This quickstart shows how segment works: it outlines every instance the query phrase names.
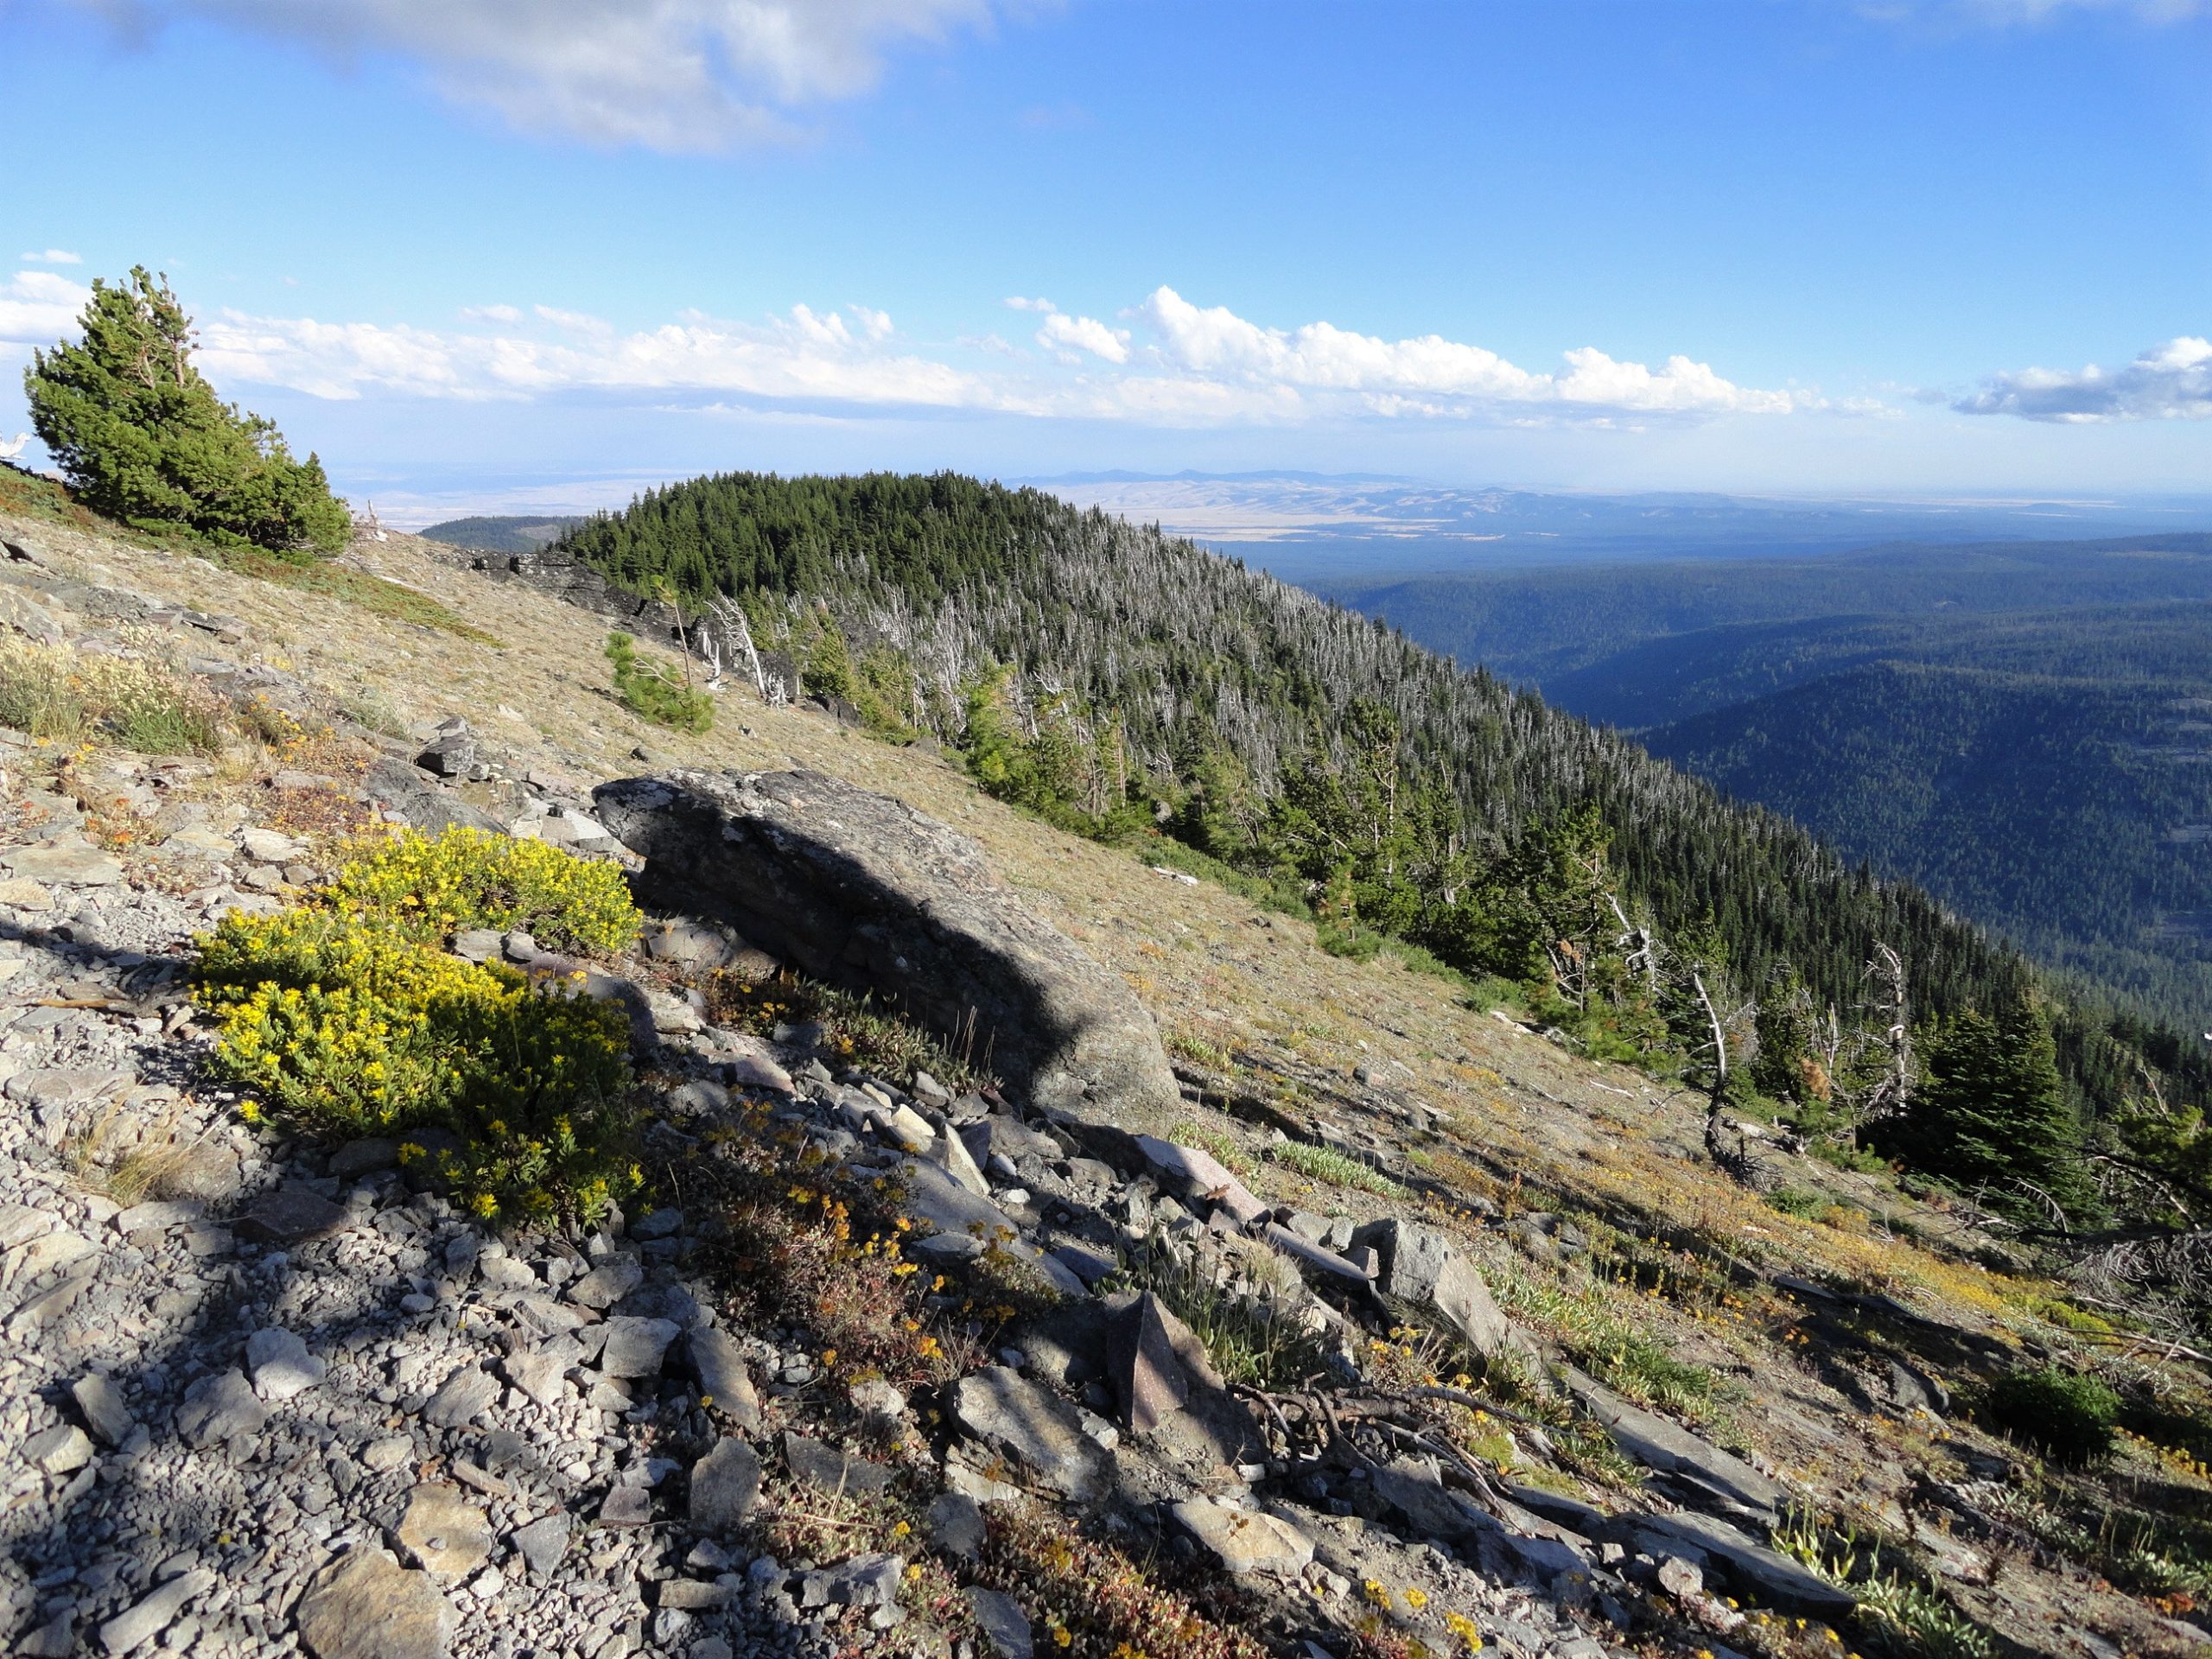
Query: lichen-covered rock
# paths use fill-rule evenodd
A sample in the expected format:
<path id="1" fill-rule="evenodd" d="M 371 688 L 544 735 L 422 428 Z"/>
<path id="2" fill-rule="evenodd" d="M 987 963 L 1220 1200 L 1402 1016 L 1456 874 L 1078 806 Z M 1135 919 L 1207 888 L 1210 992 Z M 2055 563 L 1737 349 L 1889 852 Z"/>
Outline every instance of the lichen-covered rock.
<path id="1" fill-rule="evenodd" d="M 596 812 L 625 844 L 648 861 L 647 881 L 658 895 L 689 913 L 711 917 L 809 975 L 880 996 L 955 1042 L 967 1041 L 1013 1084 L 1042 1104 L 1117 1117 L 1173 1109 L 1179 1097 L 1153 1019 L 1121 980 L 1032 912 L 989 871 L 973 841 L 898 801 L 809 771 L 754 774 L 684 772 L 610 782 L 594 791 Z"/>

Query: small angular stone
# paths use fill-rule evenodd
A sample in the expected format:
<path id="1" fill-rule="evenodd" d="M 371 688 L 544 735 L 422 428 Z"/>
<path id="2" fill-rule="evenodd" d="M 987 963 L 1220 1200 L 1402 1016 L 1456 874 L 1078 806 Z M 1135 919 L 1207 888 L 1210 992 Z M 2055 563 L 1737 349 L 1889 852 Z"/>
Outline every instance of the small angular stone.
<path id="1" fill-rule="evenodd" d="M 119 1389 L 109 1379 L 92 1372 L 79 1379 L 72 1388 L 73 1397 L 94 1437 L 110 1446 L 119 1446 L 129 1438 L 136 1425 Z"/>
<path id="2" fill-rule="evenodd" d="M 175 1415 L 176 1432 L 188 1444 L 202 1447 L 243 1440 L 258 1433 L 267 1421 L 268 1409 L 256 1396 L 243 1370 L 235 1370 L 202 1379 L 188 1390 Z"/>
<path id="3" fill-rule="evenodd" d="M 653 1376 L 659 1373 L 666 1350 L 679 1333 L 679 1328 L 671 1320 L 622 1316 L 607 1320 L 605 1344 L 600 1360 L 601 1370 L 608 1377 L 626 1378 Z"/>
<path id="4" fill-rule="evenodd" d="M 652 1494 L 649 1488 L 640 1485 L 619 1485 L 610 1490 L 601 1503 L 597 1520 L 603 1525 L 613 1527 L 637 1527 L 649 1525 L 652 1518 Z"/>
<path id="5" fill-rule="evenodd" d="M 556 1511 L 514 1530 L 509 1536 L 509 1543 L 523 1557 L 531 1573 L 543 1577 L 555 1571 L 566 1552 L 571 1529 L 571 1519 L 565 1511 Z"/>
<path id="6" fill-rule="evenodd" d="M 63 1424 L 33 1435 L 22 1445 L 21 1452 L 25 1460 L 51 1476 L 73 1472 L 93 1459 L 94 1449 L 89 1436 L 73 1424 Z"/>
<path id="7" fill-rule="evenodd" d="M 472 1364 L 461 1367 L 446 1378 L 422 1410 L 423 1420 L 435 1427 L 461 1428 L 476 1419 L 495 1402 L 499 1393 L 498 1382 L 479 1366 Z"/>
<path id="8" fill-rule="evenodd" d="M 583 1306 L 602 1311 L 618 1302 L 637 1287 L 643 1279 L 643 1269 L 635 1259 L 623 1255 L 594 1268 L 576 1280 L 567 1290 L 568 1299 Z"/>
<path id="9" fill-rule="evenodd" d="M 264 1327 L 249 1338 L 246 1351 L 247 1364 L 257 1395 L 270 1402 L 286 1401 L 321 1382 L 328 1371 L 327 1363 L 310 1353 L 303 1339 L 296 1333 L 280 1327 Z"/>
<path id="10" fill-rule="evenodd" d="M 733 1531 L 746 1522 L 758 1500 L 761 1477 L 760 1459 L 743 1440 L 728 1435 L 693 1466 L 690 1476 L 690 1513 L 693 1525 L 703 1532 Z"/>

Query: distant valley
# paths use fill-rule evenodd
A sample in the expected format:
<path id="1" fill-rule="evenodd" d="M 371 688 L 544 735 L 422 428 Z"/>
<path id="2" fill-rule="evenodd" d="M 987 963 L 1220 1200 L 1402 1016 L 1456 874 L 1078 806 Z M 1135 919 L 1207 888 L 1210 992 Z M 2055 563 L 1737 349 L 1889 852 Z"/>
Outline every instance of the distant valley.
<path id="1" fill-rule="evenodd" d="M 1552 704 L 1634 734 L 1649 748 L 1734 796 L 1783 812 L 1880 871 L 1918 880 L 1961 912 L 2005 931 L 2042 958 L 2106 984 L 2142 1008 L 2202 1029 L 2212 1007 L 2212 536 L 2169 535 L 2080 542 L 1891 546 L 1847 554 L 1760 560 L 1693 560 L 1308 583 L 1334 599 L 1402 627 L 1414 639 L 1541 692 Z"/>

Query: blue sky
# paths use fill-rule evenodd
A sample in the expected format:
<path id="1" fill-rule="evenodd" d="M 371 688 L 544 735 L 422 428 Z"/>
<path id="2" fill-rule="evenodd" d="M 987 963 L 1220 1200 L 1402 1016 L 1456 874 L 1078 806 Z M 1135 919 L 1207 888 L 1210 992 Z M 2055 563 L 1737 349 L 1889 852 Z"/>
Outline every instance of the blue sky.
<path id="1" fill-rule="evenodd" d="M 210 377 L 322 454 L 343 489 L 409 513 L 620 499 L 635 481 L 717 467 L 956 467 L 1012 478 L 1109 468 L 1380 470 L 1465 484 L 1910 494 L 2212 491 L 2212 0 L 1519 0 L 1519 3 L 1154 0 L 0 0 L 0 90 L 14 155 L 0 184 L 0 436 L 26 423 L 16 374 L 31 344 L 64 333 L 92 276 L 156 265 L 198 316 Z"/>

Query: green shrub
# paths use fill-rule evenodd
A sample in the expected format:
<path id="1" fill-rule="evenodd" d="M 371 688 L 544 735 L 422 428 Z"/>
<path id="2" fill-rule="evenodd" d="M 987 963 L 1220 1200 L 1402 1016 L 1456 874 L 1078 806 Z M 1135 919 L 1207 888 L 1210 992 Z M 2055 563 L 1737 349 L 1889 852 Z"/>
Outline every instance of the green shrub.
<path id="1" fill-rule="evenodd" d="M 1831 1201 L 1826 1195 L 1811 1189 L 1784 1185 L 1767 1194 L 1765 1202 L 1772 1208 L 1782 1213 L 1802 1218 L 1810 1218 L 1817 1216 L 1828 1208 Z"/>
<path id="2" fill-rule="evenodd" d="M 632 712 L 654 723 L 695 734 L 707 732 L 712 725 L 712 699 L 706 692 L 691 690 L 664 666 L 638 657 L 633 638 L 617 632 L 609 635 L 605 649 L 618 698 Z"/>
<path id="3" fill-rule="evenodd" d="M 83 340 L 35 353 L 23 380 L 34 426 L 81 502 L 111 518 L 143 527 L 181 526 L 219 543 L 282 550 L 335 551 L 345 544 L 351 522 L 344 504 L 333 497 L 317 457 L 296 462 L 273 423 L 222 403 L 191 361 L 191 324 L 168 285 L 139 266 L 116 285 L 96 279 L 81 320 Z"/>
<path id="4" fill-rule="evenodd" d="M 1989 1418 L 2001 1430 L 2062 1464 L 2085 1464 L 2110 1453 L 2121 1402 L 2114 1391 L 2096 1378 L 2054 1365 L 2014 1368 L 1999 1377 L 1990 1387 L 1986 1402 Z"/>
<path id="5" fill-rule="evenodd" d="M 434 838 L 412 831 L 400 834 L 340 868 L 325 895 L 325 903 L 343 915 L 378 920 L 421 942 L 444 944 L 459 931 L 473 928 L 527 931 L 542 947 L 612 955 L 633 944 L 643 924 L 620 868 L 613 863 L 581 859 L 547 843 L 454 826 Z"/>
<path id="6" fill-rule="evenodd" d="M 264 1115 L 316 1138 L 399 1137 L 403 1161 L 429 1155 L 472 1212 L 482 1218 L 540 1223 L 572 1214 L 588 1224 L 635 1187 L 639 1176 L 628 1156 L 627 1019 L 620 1009 L 528 983 L 511 968 L 468 964 L 370 917 L 305 907 L 264 918 L 234 912 L 200 942 L 194 973 L 196 998 L 219 1021 L 213 1069 L 245 1090 L 249 1120 Z M 458 1148 L 433 1152 L 408 1133 L 435 1128 L 452 1133 Z"/>

